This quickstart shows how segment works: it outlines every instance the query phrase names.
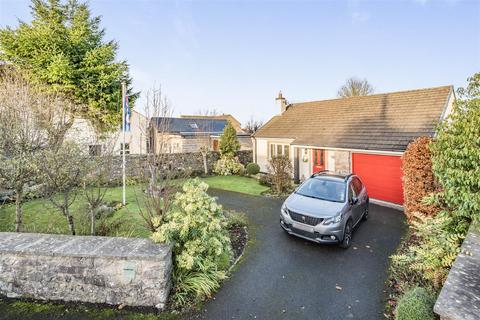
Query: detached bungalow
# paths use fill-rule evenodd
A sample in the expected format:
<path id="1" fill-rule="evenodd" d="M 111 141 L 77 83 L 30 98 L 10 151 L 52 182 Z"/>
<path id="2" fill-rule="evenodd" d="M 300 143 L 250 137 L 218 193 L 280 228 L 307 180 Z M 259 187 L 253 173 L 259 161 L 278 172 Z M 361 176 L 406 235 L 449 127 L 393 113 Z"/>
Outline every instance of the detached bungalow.
<path id="1" fill-rule="evenodd" d="M 294 170 L 293 177 L 295 181 L 301 181 L 318 171 L 327 170 L 343 173 L 354 173 L 360 176 L 367 187 L 371 198 L 375 200 L 402 205 L 403 199 L 401 157 L 410 142 L 420 136 L 433 136 L 437 124 L 451 112 L 455 98 L 452 85 L 432 88 L 347 98 L 289 104 L 280 92 L 277 100 L 280 104 L 281 114 L 274 117 L 258 130 L 253 136 L 254 161 L 258 164 L 263 172 L 268 172 L 268 160 L 275 155 L 287 155 L 291 160 Z"/>
<path id="2" fill-rule="evenodd" d="M 241 150 L 251 150 L 252 141 L 250 135 L 240 128 L 240 123 L 230 115 L 222 115 L 220 116 L 181 116 L 180 118 L 164 117 L 155 117 L 151 119 L 150 128 L 150 139 L 149 144 L 156 153 L 174 153 L 197 152 L 205 146 L 208 150 L 218 151 L 220 137 L 226 125 L 230 121 L 236 130 L 238 139 L 241 145 Z"/>

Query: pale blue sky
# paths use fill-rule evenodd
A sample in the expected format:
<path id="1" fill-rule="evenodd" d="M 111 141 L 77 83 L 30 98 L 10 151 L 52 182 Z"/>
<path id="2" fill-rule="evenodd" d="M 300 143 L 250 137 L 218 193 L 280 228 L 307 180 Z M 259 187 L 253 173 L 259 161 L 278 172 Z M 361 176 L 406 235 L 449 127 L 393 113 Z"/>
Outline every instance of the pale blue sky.
<path id="1" fill-rule="evenodd" d="M 242 123 L 252 116 L 265 121 L 280 110 L 273 100 L 280 89 L 289 101 L 303 101 L 335 98 L 338 87 L 350 76 L 365 77 L 372 83 L 377 93 L 452 84 L 456 87 L 465 85 L 467 77 L 480 70 L 480 1 L 466 0 L 342 1 L 128 1 L 89 1 L 93 14 L 102 16 L 102 24 L 106 29 L 106 39 L 116 39 L 120 45 L 119 57 L 128 60 L 136 89 L 144 91 L 154 84 L 161 84 L 177 114 L 191 113 L 201 109 L 212 108 L 235 115 Z M 17 18 L 30 21 L 28 1 L 0 0 L 0 25 L 17 26 Z M 142 99 L 137 107 L 141 109 Z"/>

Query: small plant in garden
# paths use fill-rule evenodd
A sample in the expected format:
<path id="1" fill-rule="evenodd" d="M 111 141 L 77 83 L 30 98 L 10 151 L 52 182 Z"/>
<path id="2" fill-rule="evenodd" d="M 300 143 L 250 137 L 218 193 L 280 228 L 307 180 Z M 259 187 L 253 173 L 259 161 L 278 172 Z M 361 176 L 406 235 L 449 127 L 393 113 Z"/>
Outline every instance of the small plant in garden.
<path id="1" fill-rule="evenodd" d="M 250 175 L 255 175 L 259 173 L 260 172 L 260 168 L 258 164 L 254 163 L 248 163 L 246 167 L 246 172 Z"/>
<path id="2" fill-rule="evenodd" d="M 158 222 L 158 228 L 152 235 L 152 239 L 157 242 L 173 243 L 174 267 L 173 275 L 174 285 L 173 299 L 176 304 L 183 305 L 192 300 L 199 301 L 212 295 L 219 286 L 221 281 L 226 278 L 226 271 L 229 265 L 232 255 L 226 220 L 221 206 L 216 203 L 215 199 L 207 194 L 208 185 L 197 179 L 188 180 L 183 186 L 183 191 L 176 194 L 175 199 L 170 210 L 164 214 L 162 223 Z"/>
<path id="3" fill-rule="evenodd" d="M 283 194 L 289 191 L 292 185 L 291 179 L 292 171 L 292 166 L 290 160 L 287 156 L 275 156 L 270 159 L 269 164 L 269 179 L 271 183 L 271 187 L 273 192 L 278 195 Z"/>
<path id="4" fill-rule="evenodd" d="M 272 184 L 271 179 L 271 175 L 269 174 L 262 174 L 259 179 L 259 184 L 264 186 L 271 187 Z"/>
<path id="5" fill-rule="evenodd" d="M 392 263 L 395 270 L 404 270 L 403 274 L 396 274 L 404 279 L 399 279 L 408 283 L 410 279 L 418 279 L 418 275 L 423 279 L 425 284 L 436 289 L 441 288 L 448 274 L 450 268 L 460 250 L 460 245 L 464 237 L 462 234 L 457 234 L 444 231 L 451 223 L 451 219 L 444 212 L 434 217 L 427 217 L 418 214 L 412 224 L 413 231 L 417 239 L 417 243 L 411 245 L 405 253 L 392 256 Z"/>
<path id="6" fill-rule="evenodd" d="M 424 288 L 416 287 L 405 292 L 405 293 L 399 301 L 398 306 L 396 310 L 396 320 L 435 320 L 436 317 L 433 311 L 433 307 L 435 302 L 435 296 Z"/>
<path id="7" fill-rule="evenodd" d="M 248 225 L 248 217 L 245 213 L 241 212 L 231 211 L 226 211 L 225 214 L 227 221 L 227 228 L 230 229 L 234 227 L 244 227 Z"/>
<path id="8" fill-rule="evenodd" d="M 240 144 L 238 140 L 236 131 L 231 122 L 229 120 L 220 138 L 219 145 L 220 152 L 222 156 L 235 156 L 235 155 L 240 149 Z"/>
<path id="9" fill-rule="evenodd" d="M 221 157 L 215 164 L 213 169 L 214 173 L 221 175 L 230 175 L 243 174 L 244 166 L 240 162 L 236 154 L 240 149 L 240 144 L 237 137 L 235 128 L 233 126 L 230 122 L 228 122 L 220 138 L 219 146 L 220 150 Z"/>
<path id="10" fill-rule="evenodd" d="M 222 156 L 215 164 L 213 170 L 213 172 L 219 175 L 239 175 L 243 173 L 244 171 L 244 166 L 239 162 L 238 157 L 227 155 L 229 156 Z"/>

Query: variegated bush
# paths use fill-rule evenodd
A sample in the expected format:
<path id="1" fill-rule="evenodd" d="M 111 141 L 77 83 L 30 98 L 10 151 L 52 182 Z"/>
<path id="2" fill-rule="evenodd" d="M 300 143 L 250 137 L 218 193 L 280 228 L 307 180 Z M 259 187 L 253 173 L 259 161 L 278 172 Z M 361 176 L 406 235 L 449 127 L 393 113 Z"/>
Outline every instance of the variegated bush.
<path id="1" fill-rule="evenodd" d="M 157 221 L 158 229 L 152 235 L 153 241 L 173 244 L 174 266 L 174 301 L 181 305 L 191 300 L 202 300 L 210 295 L 219 287 L 220 281 L 226 277 L 226 272 L 232 257 L 231 245 L 227 229 L 227 222 L 221 205 L 217 204 L 216 200 L 207 194 L 208 185 L 198 179 L 191 179 L 184 184 L 181 192 L 177 193 L 172 207 L 164 216 L 162 221 Z"/>

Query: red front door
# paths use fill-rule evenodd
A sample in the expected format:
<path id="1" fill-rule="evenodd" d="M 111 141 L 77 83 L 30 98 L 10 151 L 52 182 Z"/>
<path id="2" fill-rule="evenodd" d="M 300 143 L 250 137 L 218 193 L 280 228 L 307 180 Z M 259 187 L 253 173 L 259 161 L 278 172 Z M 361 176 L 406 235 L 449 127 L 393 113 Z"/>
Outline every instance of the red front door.
<path id="1" fill-rule="evenodd" d="M 312 152 L 313 172 L 314 173 L 322 171 L 324 171 L 326 166 L 325 165 L 325 150 L 323 149 L 313 149 Z"/>

